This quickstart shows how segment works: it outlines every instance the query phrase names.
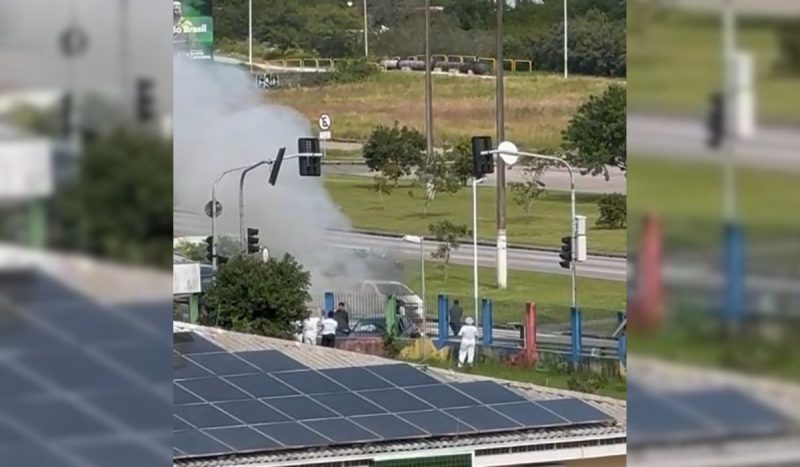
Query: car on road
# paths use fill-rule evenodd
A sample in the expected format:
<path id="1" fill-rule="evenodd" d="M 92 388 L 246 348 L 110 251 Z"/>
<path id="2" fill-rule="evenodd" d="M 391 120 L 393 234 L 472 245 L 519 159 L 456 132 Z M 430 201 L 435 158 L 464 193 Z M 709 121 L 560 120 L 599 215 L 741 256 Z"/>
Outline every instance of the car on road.
<path id="1" fill-rule="evenodd" d="M 401 282 L 393 281 L 368 280 L 361 283 L 361 292 L 364 294 L 375 294 L 380 296 L 385 300 L 392 296 L 400 302 L 401 309 L 401 313 L 411 318 L 416 318 L 423 319 L 425 311 L 423 299 L 407 286 Z"/>

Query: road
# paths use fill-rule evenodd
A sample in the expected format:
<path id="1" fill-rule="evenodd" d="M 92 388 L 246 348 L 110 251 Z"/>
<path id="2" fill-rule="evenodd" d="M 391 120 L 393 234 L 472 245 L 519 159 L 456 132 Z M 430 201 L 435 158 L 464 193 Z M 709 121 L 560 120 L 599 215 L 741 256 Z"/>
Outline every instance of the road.
<path id="1" fill-rule="evenodd" d="M 637 114 L 628 114 L 627 122 L 628 151 L 634 153 L 633 157 L 660 156 L 692 162 L 722 162 L 723 156 L 707 147 L 707 132 L 704 122 L 696 119 Z M 739 165 L 750 167 L 767 168 L 800 172 L 800 133 L 796 129 L 769 127 L 760 127 L 753 138 L 737 142 L 736 155 Z"/>

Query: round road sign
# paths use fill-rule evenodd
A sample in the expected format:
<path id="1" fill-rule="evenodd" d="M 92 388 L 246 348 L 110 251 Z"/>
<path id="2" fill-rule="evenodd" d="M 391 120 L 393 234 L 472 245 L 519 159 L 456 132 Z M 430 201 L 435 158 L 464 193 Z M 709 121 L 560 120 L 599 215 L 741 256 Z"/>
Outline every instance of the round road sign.
<path id="1" fill-rule="evenodd" d="M 320 115 L 318 119 L 318 123 L 320 130 L 325 131 L 326 131 L 330 130 L 332 122 L 330 115 L 324 113 Z"/>
<path id="2" fill-rule="evenodd" d="M 88 49 L 88 37 L 84 30 L 75 25 L 72 25 L 61 34 L 59 38 L 60 47 L 63 54 L 68 57 L 74 57 L 82 54 Z"/>
<path id="3" fill-rule="evenodd" d="M 211 218 L 214 213 L 213 211 L 212 213 L 212 201 L 209 201 L 205 206 L 204 210 L 207 216 Z M 222 206 L 220 202 L 216 200 L 216 217 L 219 217 L 222 212 Z"/>

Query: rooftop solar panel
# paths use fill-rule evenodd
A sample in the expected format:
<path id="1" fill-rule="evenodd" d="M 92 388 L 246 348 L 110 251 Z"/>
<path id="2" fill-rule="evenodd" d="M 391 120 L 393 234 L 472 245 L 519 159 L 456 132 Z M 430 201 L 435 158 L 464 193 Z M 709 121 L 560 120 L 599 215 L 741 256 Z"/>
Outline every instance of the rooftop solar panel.
<path id="1" fill-rule="evenodd" d="M 443 408 L 466 407 L 480 405 L 480 403 L 447 385 L 441 384 L 430 386 L 419 386 L 406 389 L 415 396 L 424 400 L 436 408 Z"/>
<path id="2" fill-rule="evenodd" d="M 482 432 L 518 429 L 522 427 L 520 424 L 501 414 L 485 406 L 473 407 L 450 409 L 443 410 L 449 415 L 468 424 L 473 427 Z"/>
<path id="3" fill-rule="evenodd" d="M 166 343 L 138 342 L 136 343 L 127 343 L 105 349 L 105 355 L 109 358 L 120 363 L 121 368 L 125 371 L 130 371 L 150 383 L 161 383 L 174 379 L 174 370 L 166 356 Z"/>
<path id="4" fill-rule="evenodd" d="M 19 400 L 12 404 L 4 404 L 5 414 L 10 417 L 13 424 L 33 432 L 42 437 L 50 439 L 61 439 L 99 436 L 106 434 L 111 430 L 111 426 L 86 410 L 66 400 L 51 398 L 36 398 L 38 399 Z"/>
<path id="5" fill-rule="evenodd" d="M 212 353 L 208 354 L 196 354 L 187 358 L 218 376 L 224 376 L 246 374 L 261 373 L 260 369 L 228 353 Z"/>
<path id="6" fill-rule="evenodd" d="M 692 413 L 675 405 L 667 399 L 648 392 L 638 390 L 629 394 L 627 423 L 628 429 L 628 440 L 631 445 L 640 445 L 654 443 L 682 442 L 705 438 L 722 436 L 724 434 L 720 427 L 716 427 L 708 421 L 704 421 Z"/>
<path id="7" fill-rule="evenodd" d="M 257 398 L 296 395 L 299 393 L 285 384 L 269 375 L 261 373 L 260 374 L 236 376 L 231 376 L 224 378 L 227 381 Z"/>
<path id="8" fill-rule="evenodd" d="M 345 367 L 343 368 L 337 368 L 321 370 L 321 373 L 346 387 L 351 390 L 355 391 L 360 390 L 379 389 L 394 388 L 393 384 L 362 368 L 356 367 Z"/>
<path id="9" fill-rule="evenodd" d="M 333 394 L 325 394 L 314 396 L 314 400 L 320 403 L 341 415 L 346 417 L 358 415 L 365 415 L 386 413 L 385 409 L 379 407 L 354 393 L 335 393 Z"/>
<path id="10" fill-rule="evenodd" d="M 281 422 L 290 421 L 288 417 L 269 407 L 260 401 L 256 400 L 247 400 L 243 401 L 239 401 L 219 403 L 215 404 L 216 407 L 233 416 L 247 424 L 257 424 Z"/>
<path id="11" fill-rule="evenodd" d="M 436 410 L 431 411 L 403 413 L 396 416 L 428 432 L 434 436 L 451 436 L 475 433 L 476 429 L 469 425 L 452 417 L 444 412 Z"/>
<path id="12" fill-rule="evenodd" d="M 578 399 L 572 398 L 560 399 L 537 401 L 540 405 L 573 423 L 600 423 L 613 421 L 612 417 L 605 413 Z"/>
<path id="13" fill-rule="evenodd" d="M 400 389 L 385 389 L 383 390 L 359 391 L 358 394 L 360 395 L 391 413 L 418 411 L 434 408 L 429 404 Z"/>
<path id="14" fill-rule="evenodd" d="M 374 441 L 381 439 L 378 435 L 343 418 L 338 419 L 316 420 L 303 422 L 303 424 L 315 431 L 330 439 L 335 443 L 349 443 Z"/>
<path id="15" fill-rule="evenodd" d="M 70 452 L 76 456 L 87 466 L 99 466 L 132 467 L 168 465 L 172 457 L 168 451 L 155 453 L 147 449 L 142 443 L 135 440 L 110 440 L 101 444 L 78 445 L 70 447 Z M 62 464 L 24 464 L 28 465 L 64 465 Z"/>
<path id="16" fill-rule="evenodd" d="M 404 439 L 430 436 L 429 434 L 420 428 L 416 427 L 394 415 L 388 414 L 375 415 L 351 417 L 350 420 L 386 439 Z"/>
<path id="17" fill-rule="evenodd" d="M 223 349 L 195 333 L 189 332 L 179 332 L 173 334 L 173 346 L 175 350 L 182 354 L 188 355 L 213 352 L 224 352 Z"/>
<path id="18" fill-rule="evenodd" d="M 285 414 L 294 420 L 304 420 L 330 418 L 336 418 L 337 414 L 310 398 L 305 396 L 292 396 L 288 397 L 262 399 L 262 401 L 271 407 Z"/>
<path id="19" fill-rule="evenodd" d="M 191 429 L 190 425 L 189 425 L 184 421 L 178 417 L 177 416 L 173 416 L 173 431 L 180 431 L 184 430 Z"/>
<path id="20" fill-rule="evenodd" d="M 182 405 L 184 404 L 199 403 L 203 401 L 183 388 L 173 383 L 173 405 Z"/>
<path id="21" fill-rule="evenodd" d="M 241 426 L 243 427 L 237 427 L 219 428 L 203 430 L 204 433 L 232 447 L 234 452 L 248 452 L 252 451 L 273 449 L 277 447 L 281 447 L 281 444 L 259 432 L 249 427 Z"/>
<path id="22" fill-rule="evenodd" d="M 173 442 L 175 447 L 189 456 L 199 456 L 225 454 L 232 451 L 231 448 L 199 431 L 195 430 L 189 430 L 174 433 Z"/>
<path id="23" fill-rule="evenodd" d="M 173 358 L 173 379 L 178 380 L 208 377 L 213 376 L 209 372 L 196 364 L 188 360 L 184 356 L 175 355 Z"/>
<path id="24" fill-rule="evenodd" d="M 519 402 L 517 403 L 499 404 L 488 406 L 493 409 L 527 427 L 542 427 L 565 426 L 570 424 L 570 422 L 535 403 L 531 402 Z"/>
<path id="25" fill-rule="evenodd" d="M 427 385 L 438 384 L 441 382 L 434 378 L 411 366 L 406 364 L 390 364 L 388 365 L 383 365 L 364 367 L 369 371 L 383 378 L 400 387 L 405 387 Z"/>
<path id="26" fill-rule="evenodd" d="M 306 427 L 296 422 L 290 422 L 286 423 L 282 423 L 262 425 L 256 425 L 252 427 L 287 447 L 310 447 L 324 445 L 328 445 L 331 443 L 328 439 Z"/>
<path id="27" fill-rule="evenodd" d="M 71 352 L 45 352 L 29 351 L 25 355 L 18 357 L 18 361 L 30 372 L 38 374 L 51 384 L 73 391 L 108 391 L 112 392 L 127 386 L 132 382 L 122 374 L 117 372 L 114 367 L 92 357 L 94 352 L 77 351 Z"/>
<path id="28" fill-rule="evenodd" d="M 326 377 L 320 373 L 312 370 L 306 370 L 304 371 L 296 371 L 276 373 L 272 373 L 271 375 L 297 390 L 301 393 L 309 395 L 326 393 L 341 392 L 348 392 L 347 388 Z"/>
<path id="29" fill-rule="evenodd" d="M 302 370 L 308 370 L 306 366 L 276 350 L 262 350 L 260 351 L 250 351 L 233 353 L 237 356 L 249 362 L 259 368 L 263 371 L 269 373 L 281 371 Z"/>
<path id="30" fill-rule="evenodd" d="M 197 404 L 193 405 L 174 406 L 174 414 L 178 416 L 196 428 L 207 428 L 242 425 L 242 423 L 231 416 L 223 412 L 210 404 Z"/>
<path id="31" fill-rule="evenodd" d="M 168 398 L 163 398 L 155 392 L 127 390 L 123 392 L 103 392 L 87 396 L 87 401 L 99 408 L 108 416 L 114 418 L 116 422 L 127 426 L 134 430 L 145 432 L 154 427 L 167 427 L 169 423 L 172 404 Z"/>
<path id="32" fill-rule="evenodd" d="M 450 384 L 452 387 L 485 404 L 494 404 L 526 401 L 522 396 L 496 383 L 489 381 L 474 381 L 470 382 Z"/>
<path id="33" fill-rule="evenodd" d="M 239 400 L 251 398 L 253 397 L 233 386 L 220 378 L 208 378 L 177 381 L 179 385 L 195 394 L 208 402 L 215 402 Z"/>

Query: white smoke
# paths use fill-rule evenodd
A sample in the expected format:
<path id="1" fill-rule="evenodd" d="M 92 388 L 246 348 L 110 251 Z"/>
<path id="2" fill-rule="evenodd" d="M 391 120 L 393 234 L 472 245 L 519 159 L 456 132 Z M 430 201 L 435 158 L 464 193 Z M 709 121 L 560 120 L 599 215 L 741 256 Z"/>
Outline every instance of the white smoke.
<path id="1" fill-rule="evenodd" d="M 287 107 L 269 104 L 248 73 L 232 66 L 177 59 L 174 64 L 174 219 L 176 236 L 210 235 L 210 219 L 203 214 L 204 206 L 210 199 L 213 180 L 224 170 L 274 158 L 279 147 L 287 147 L 286 155 L 297 152 L 297 138 L 310 135 L 309 123 L 302 115 Z M 312 275 L 312 293 L 316 299 L 323 291 L 352 287 L 360 280 L 371 278 L 369 268 L 350 250 L 325 246 L 326 228 L 348 229 L 349 222 L 329 197 L 320 178 L 299 176 L 297 160 L 284 161 L 276 187 L 267 184 L 269 169 L 263 166 L 250 172 L 245 187 L 245 226 L 260 229 L 261 242 L 274 258 L 290 252 Z M 218 184 L 217 197 L 224 208 L 216 224 L 217 233 L 238 236 L 239 229 L 238 206 L 239 173 L 229 175 Z"/>

